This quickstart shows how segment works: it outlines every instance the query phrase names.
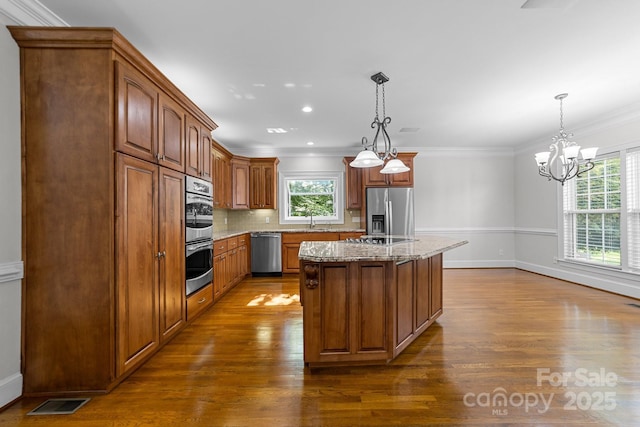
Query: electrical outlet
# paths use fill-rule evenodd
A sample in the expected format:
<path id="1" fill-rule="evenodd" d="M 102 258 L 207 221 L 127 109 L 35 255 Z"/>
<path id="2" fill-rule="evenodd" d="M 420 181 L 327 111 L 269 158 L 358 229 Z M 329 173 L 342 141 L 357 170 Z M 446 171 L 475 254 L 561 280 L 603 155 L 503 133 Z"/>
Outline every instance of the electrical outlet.
<path id="1" fill-rule="evenodd" d="M 360 217 L 352 217 L 352 223 L 359 223 L 360 221 Z"/>
<path id="2" fill-rule="evenodd" d="M 224 224 L 227 225 L 227 222 L 228 220 L 226 216 L 224 219 Z"/>
<path id="3" fill-rule="evenodd" d="M 265 217 L 265 223 L 268 224 L 270 223 L 270 217 Z"/>

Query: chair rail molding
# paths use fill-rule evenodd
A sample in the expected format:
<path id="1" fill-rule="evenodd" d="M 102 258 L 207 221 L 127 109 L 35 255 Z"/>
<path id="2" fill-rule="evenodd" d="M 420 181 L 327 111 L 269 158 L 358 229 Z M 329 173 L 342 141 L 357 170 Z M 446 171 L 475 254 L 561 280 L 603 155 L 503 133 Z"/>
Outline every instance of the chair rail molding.
<path id="1" fill-rule="evenodd" d="M 0 283 L 11 282 L 23 279 L 24 275 L 24 267 L 22 261 L 16 261 L 18 262 L 0 263 Z"/>

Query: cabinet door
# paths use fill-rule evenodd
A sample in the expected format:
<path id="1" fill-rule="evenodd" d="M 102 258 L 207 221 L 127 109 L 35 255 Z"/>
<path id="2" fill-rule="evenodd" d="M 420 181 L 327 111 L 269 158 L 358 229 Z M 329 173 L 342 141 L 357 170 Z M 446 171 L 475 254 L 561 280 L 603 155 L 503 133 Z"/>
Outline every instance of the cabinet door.
<path id="1" fill-rule="evenodd" d="M 185 304 L 185 266 L 184 251 L 185 246 L 184 209 L 185 205 L 184 196 L 184 177 L 182 173 L 160 167 L 159 182 L 159 250 L 161 254 L 159 261 L 160 299 L 160 334 L 163 341 L 174 335 L 184 326 L 186 321 Z"/>
<path id="2" fill-rule="evenodd" d="M 158 177 L 158 169 L 156 165 L 120 154 L 117 158 L 116 255 L 117 268 L 116 285 L 117 306 L 116 317 L 116 349 L 117 359 L 116 368 L 117 377 L 135 367 L 155 351 L 159 344 L 159 332 L 158 311 L 159 303 L 157 269 L 158 263 L 157 253 L 158 207 L 157 189 Z"/>
<path id="3" fill-rule="evenodd" d="M 396 304 L 396 321 L 395 342 L 396 348 L 401 346 L 404 342 L 410 339 L 415 331 L 414 318 L 414 263 L 411 261 L 406 261 L 396 266 L 396 294 L 395 298 Z"/>
<path id="4" fill-rule="evenodd" d="M 116 61 L 116 90 L 117 94 L 116 117 L 116 150 L 152 162 L 156 162 L 158 153 L 157 134 L 157 118 L 158 90 L 152 82 L 140 73 Z"/>
<path id="5" fill-rule="evenodd" d="M 200 177 L 207 181 L 212 181 L 212 163 L 211 159 L 212 141 L 211 137 L 210 130 L 204 127 L 201 127 L 200 134 L 201 135 L 200 156 L 199 160 L 200 162 Z"/>
<path id="6" fill-rule="evenodd" d="M 300 243 L 282 243 L 282 273 L 299 273 L 299 261 L 298 256 L 300 245 Z"/>
<path id="7" fill-rule="evenodd" d="M 276 194 L 277 190 L 276 186 L 275 167 L 274 165 L 265 165 L 262 167 L 263 185 L 263 208 L 272 209 L 276 209 Z"/>
<path id="8" fill-rule="evenodd" d="M 232 159 L 231 161 L 232 191 L 232 209 L 249 209 L 249 162 Z"/>
<path id="9" fill-rule="evenodd" d="M 262 168 L 258 165 L 250 165 L 250 208 L 255 209 L 264 208 L 264 195 L 262 172 Z"/>
<path id="10" fill-rule="evenodd" d="M 430 318 L 442 312 L 443 306 L 443 294 L 442 290 L 443 278 L 442 279 L 443 258 L 442 254 L 438 254 L 429 258 L 430 264 L 430 299 L 431 309 Z"/>
<path id="11" fill-rule="evenodd" d="M 222 296 L 223 284 L 226 279 L 225 263 L 226 254 L 222 254 L 214 257 L 213 262 L 213 286 L 214 300 L 218 300 Z"/>
<path id="12" fill-rule="evenodd" d="M 345 185 L 346 193 L 345 197 L 346 203 L 346 209 L 361 209 L 363 205 L 362 201 L 363 197 L 362 176 L 362 168 L 356 168 L 349 166 L 350 162 L 354 160 L 355 157 L 346 157 L 342 160 L 345 165 L 345 176 L 346 180 Z"/>
<path id="13" fill-rule="evenodd" d="M 199 122 L 187 114 L 186 123 L 186 158 L 185 173 L 189 175 L 199 177 L 200 173 L 201 140 L 200 137 L 201 130 Z"/>
<path id="14" fill-rule="evenodd" d="M 432 313 L 431 300 L 431 273 L 430 268 L 431 262 L 429 258 L 415 261 L 416 267 L 415 294 L 415 324 L 416 330 L 418 330 L 429 322 Z"/>
<path id="15" fill-rule="evenodd" d="M 230 163 L 230 159 L 228 155 L 218 150 L 213 150 L 212 154 L 213 160 L 213 169 L 214 177 L 213 181 L 214 187 L 214 207 L 219 208 L 230 208 L 231 206 L 229 199 L 231 199 L 230 190 L 231 180 Z"/>
<path id="16" fill-rule="evenodd" d="M 359 298 L 359 310 L 355 310 L 357 331 L 357 340 L 356 351 L 360 354 L 383 352 L 388 351 L 388 323 L 387 294 L 388 282 L 386 278 L 386 265 L 381 263 L 352 263 L 354 267 L 359 269 L 357 282 L 358 290 L 356 294 Z"/>
<path id="17" fill-rule="evenodd" d="M 363 173 L 364 187 L 386 187 L 389 185 L 387 175 L 379 173 L 383 166 L 375 166 L 377 167 L 363 168 Z"/>
<path id="18" fill-rule="evenodd" d="M 181 172 L 185 172 L 185 111 L 181 108 L 179 104 L 166 95 L 160 92 L 159 101 L 159 115 L 158 119 L 159 123 L 159 145 L 158 150 L 159 158 L 158 163 L 162 166 L 168 167 Z"/>

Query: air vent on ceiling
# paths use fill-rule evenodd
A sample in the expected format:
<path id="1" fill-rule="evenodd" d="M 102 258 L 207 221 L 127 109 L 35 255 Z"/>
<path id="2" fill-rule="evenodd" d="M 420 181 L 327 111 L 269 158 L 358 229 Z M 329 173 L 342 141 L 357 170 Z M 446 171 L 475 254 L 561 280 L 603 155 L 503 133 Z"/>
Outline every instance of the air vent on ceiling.
<path id="1" fill-rule="evenodd" d="M 575 4 L 578 0 L 526 0 L 521 7 L 523 9 L 567 9 Z"/>
<path id="2" fill-rule="evenodd" d="M 415 133 L 419 131 L 421 129 L 419 128 L 412 128 L 404 127 L 400 129 L 399 132 L 404 133 Z"/>

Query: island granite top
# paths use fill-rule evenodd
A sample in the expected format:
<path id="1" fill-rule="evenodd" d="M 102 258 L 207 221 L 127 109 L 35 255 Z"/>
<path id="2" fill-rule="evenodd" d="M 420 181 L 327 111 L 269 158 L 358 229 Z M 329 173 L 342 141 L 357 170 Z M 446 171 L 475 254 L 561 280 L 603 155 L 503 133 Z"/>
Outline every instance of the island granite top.
<path id="1" fill-rule="evenodd" d="M 298 258 L 302 260 L 318 262 L 340 262 L 363 261 L 396 261 L 428 258 L 437 254 L 450 250 L 468 243 L 468 241 L 446 237 L 422 235 L 411 241 L 384 245 L 357 243 L 352 243 L 344 241 L 305 241 L 301 243 Z"/>

